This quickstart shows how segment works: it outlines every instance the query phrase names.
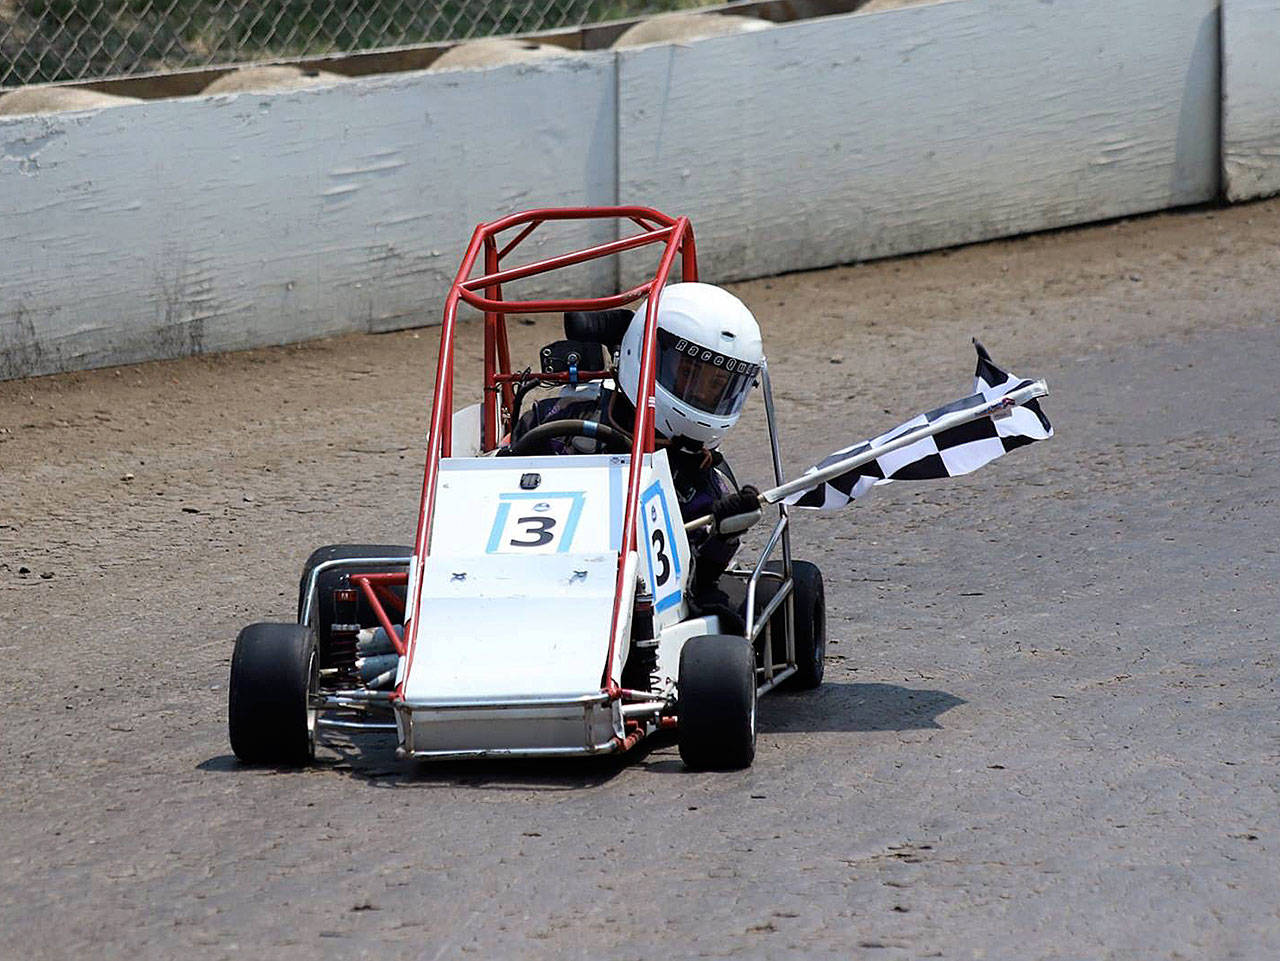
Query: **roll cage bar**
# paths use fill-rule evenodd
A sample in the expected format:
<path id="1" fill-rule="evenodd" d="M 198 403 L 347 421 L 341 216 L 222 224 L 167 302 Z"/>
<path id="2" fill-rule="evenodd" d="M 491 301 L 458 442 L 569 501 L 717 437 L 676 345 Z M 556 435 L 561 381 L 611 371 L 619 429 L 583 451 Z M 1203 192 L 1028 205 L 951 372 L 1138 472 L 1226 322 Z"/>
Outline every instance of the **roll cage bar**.
<path id="1" fill-rule="evenodd" d="M 525 375 L 512 373 L 505 318 L 507 313 L 547 313 L 617 308 L 664 288 L 679 255 L 683 281 L 697 281 L 696 245 L 688 217 L 672 218 L 652 208 L 635 206 L 538 209 L 517 213 L 476 227 L 445 302 L 420 509 L 413 554 L 418 572 L 429 552 L 441 457 L 451 457 L 455 335 L 459 303 L 464 302 L 484 313 L 484 390 L 481 424 L 481 450 L 492 450 L 497 444 L 503 411 L 509 412 L 513 404 L 513 385 Z M 661 245 L 663 251 L 653 277 L 628 290 L 605 297 L 531 300 L 505 300 L 503 284 L 651 245 Z M 626 565 L 625 560 L 634 549 L 642 457 L 655 451 L 653 394 L 656 369 L 657 298 L 648 298 L 634 428 L 608 656 L 601 685 L 613 699 L 623 694 L 611 675 Z M 545 222 L 610 219 L 631 222 L 640 232 L 609 242 L 504 269 L 502 261 Z M 374 575 L 368 575 L 371 584 L 360 583 L 391 638 L 397 635 L 374 596 Z M 405 616 L 420 608 L 422 577 L 405 576 L 415 596 L 406 598 Z M 412 617 L 400 653 L 408 652 L 410 667 L 420 618 Z M 520 227 L 513 238 L 500 246 L 499 234 Z M 607 372 L 579 374 L 579 379 L 601 379 Z M 567 379 L 567 375 L 540 374 L 542 380 Z M 483 274 L 471 276 L 483 253 Z"/>

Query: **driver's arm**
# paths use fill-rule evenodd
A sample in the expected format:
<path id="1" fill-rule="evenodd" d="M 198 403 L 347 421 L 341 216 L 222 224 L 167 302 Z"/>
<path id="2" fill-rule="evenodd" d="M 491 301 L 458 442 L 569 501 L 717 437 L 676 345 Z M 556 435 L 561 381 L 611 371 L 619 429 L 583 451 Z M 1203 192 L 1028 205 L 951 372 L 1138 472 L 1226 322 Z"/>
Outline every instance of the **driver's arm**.
<path id="1" fill-rule="evenodd" d="M 736 509 L 752 501 L 759 502 L 752 487 L 739 488 L 731 470 L 720 454 L 716 451 L 701 468 L 690 469 L 687 462 L 681 465 L 682 481 L 677 481 L 677 492 L 682 493 L 681 512 L 685 522 L 708 515 L 727 516 L 752 510 L 748 505 L 746 511 Z M 740 544 L 739 534 L 726 535 L 708 527 L 689 534 L 690 549 L 696 557 L 694 593 L 698 594 L 711 588 L 728 567 Z"/>

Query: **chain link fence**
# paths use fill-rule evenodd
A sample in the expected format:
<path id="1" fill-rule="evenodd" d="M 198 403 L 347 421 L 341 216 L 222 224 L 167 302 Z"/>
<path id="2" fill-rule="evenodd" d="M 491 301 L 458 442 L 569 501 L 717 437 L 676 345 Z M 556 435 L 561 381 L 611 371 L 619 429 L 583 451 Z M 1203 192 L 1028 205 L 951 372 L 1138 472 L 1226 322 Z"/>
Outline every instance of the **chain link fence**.
<path id="1" fill-rule="evenodd" d="M 568 27 L 699 5 L 689 0 L 363 0 L 267 0 L 255 3 L 242 0 L 0 0 L 0 89 L 44 82 L 100 79 L 171 70 L 284 58 L 295 58 Z"/>

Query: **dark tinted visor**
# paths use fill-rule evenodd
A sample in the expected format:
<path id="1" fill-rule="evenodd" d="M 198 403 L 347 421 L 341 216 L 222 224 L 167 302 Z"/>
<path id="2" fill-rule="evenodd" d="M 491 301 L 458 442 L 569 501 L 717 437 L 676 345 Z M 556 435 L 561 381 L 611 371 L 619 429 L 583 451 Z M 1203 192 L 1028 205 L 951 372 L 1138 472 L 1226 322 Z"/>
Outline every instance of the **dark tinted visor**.
<path id="1" fill-rule="evenodd" d="M 747 395 L 758 374 L 759 366 L 720 353 L 677 336 L 660 328 L 657 332 L 658 359 L 657 380 L 670 394 L 692 407 L 707 413 L 722 416 L 732 415 L 740 411 Z"/>

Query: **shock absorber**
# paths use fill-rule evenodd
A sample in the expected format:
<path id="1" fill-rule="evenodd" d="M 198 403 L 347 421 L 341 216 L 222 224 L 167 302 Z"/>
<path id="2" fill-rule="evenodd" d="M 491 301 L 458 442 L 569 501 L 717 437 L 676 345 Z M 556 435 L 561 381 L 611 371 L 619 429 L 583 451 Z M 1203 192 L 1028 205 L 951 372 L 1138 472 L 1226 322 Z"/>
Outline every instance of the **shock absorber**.
<path id="1" fill-rule="evenodd" d="M 655 636 L 653 596 L 647 593 L 638 593 L 635 598 L 632 622 L 631 648 L 622 675 L 622 686 L 634 690 L 652 691 L 656 689 L 660 679 L 658 675 L 658 642 Z"/>
<path id="2" fill-rule="evenodd" d="M 324 667 L 337 669 L 341 675 L 351 675 L 355 672 L 356 646 L 356 635 L 360 628 L 358 612 L 359 603 L 358 593 L 344 574 L 338 587 L 334 588 L 329 596 L 331 615 L 327 633 L 321 640 L 324 653 Z M 324 622 L 322 616 L 318 626 L 322 628 Z"/>

